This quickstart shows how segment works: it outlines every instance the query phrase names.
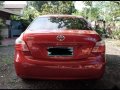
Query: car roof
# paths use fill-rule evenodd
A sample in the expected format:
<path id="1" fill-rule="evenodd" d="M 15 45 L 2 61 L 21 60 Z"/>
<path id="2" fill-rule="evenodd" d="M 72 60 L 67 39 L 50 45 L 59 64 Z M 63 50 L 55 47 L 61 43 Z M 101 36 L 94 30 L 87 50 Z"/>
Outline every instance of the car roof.
<path id="1" fill-rule="evenodd" d="M 71 17 L 75 18 L 73 17 L 80 18 L 84 18 L 84 17 L 76 15 L 72 15 L 60 14 L 53 14 L 55 15 L 51 14 L 53 15 L 42 15 L 38 17 Z"/>

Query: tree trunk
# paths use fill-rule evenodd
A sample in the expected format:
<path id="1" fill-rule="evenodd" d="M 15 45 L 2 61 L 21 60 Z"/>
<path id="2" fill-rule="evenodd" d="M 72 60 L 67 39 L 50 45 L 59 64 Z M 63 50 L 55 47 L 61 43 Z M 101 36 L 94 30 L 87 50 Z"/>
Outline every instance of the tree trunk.
<path id="1" fill-rule="evenodd" d="M 104 21 L 103 20 L 103 24 L 104 28 L 103 26 L 104 32 L 105 33 L 106 33 L 106 29 L 105 28 L 106 22 Z"/>

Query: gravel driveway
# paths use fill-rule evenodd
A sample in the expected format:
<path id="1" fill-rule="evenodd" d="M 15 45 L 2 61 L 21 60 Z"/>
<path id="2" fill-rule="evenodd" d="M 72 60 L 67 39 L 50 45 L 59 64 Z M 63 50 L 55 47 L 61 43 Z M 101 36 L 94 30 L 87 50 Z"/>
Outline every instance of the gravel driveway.
<path id="1" fill-rule="evenodd" d="M 0 47 L 0 89 L 120 89 L 120 47 L 115 46 L 111 43 L 115 43 L 112 41 L 106 40 L 106 52 L 107 64 L 105 73 L 103 78 L 95 83 L 94 83 L 91 81 L 77 80 L 69 81 L 65 80 L 61 81 L 55 80 L 32 80 L 26 81 L 26 82 L 21 80 L 20 78 L 16 76 L 14 68 L 13 60 L 14 54 L 14 46 L 12 46 Z"/>

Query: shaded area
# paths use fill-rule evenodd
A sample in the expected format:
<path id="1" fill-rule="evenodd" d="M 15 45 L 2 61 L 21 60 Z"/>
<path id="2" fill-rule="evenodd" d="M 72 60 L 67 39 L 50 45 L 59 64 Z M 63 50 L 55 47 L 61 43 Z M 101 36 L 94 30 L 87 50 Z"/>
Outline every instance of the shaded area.
<path id="1" fill-rule="evenodd" d="M 0 47 L 0 88 L 3 89 L 22 89 L 20 88 L 25 89 L 120 89 L 120 55 L 116 55 L 106 54 L 107 63 L 106 68 L 105 74 L 104 75 L 102 79 L 97 81 L 91 80 L 32 80 L 24 81 L 20 79 L 20 78 L 16 76 L 13 62 L 14 48 L 13 46 L 10 46 L 6 47 Z M 111 51 L 112 53 L 112 50 Z"/>

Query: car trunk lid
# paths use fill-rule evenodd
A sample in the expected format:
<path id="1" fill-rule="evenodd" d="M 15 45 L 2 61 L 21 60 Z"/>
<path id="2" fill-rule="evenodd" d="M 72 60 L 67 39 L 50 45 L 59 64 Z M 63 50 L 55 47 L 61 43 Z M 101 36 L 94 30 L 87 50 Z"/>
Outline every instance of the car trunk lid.
<path id="1" fill-rule="evenodd" d="M 33 32 L 33 30 L 31 33 L 26 32 L 24 35 L 24 40 L 26 43 L 32 55 L 35 59 L 64 59 L 62 60 L 69 59 L 67 60 L 78 59 L 87 58 L 91 52 L 93 48 L 94 47 L 96 42 L 100 39 L 99 35 L 94 31 L 90 30 L 67 30 L 69 31 L 49 32 L 51 31 L 45 32 L 41 32 L 41 33 L 38 31 Z M 64 38 L 64 40 L 59 40 L 62 38 Z"/>

